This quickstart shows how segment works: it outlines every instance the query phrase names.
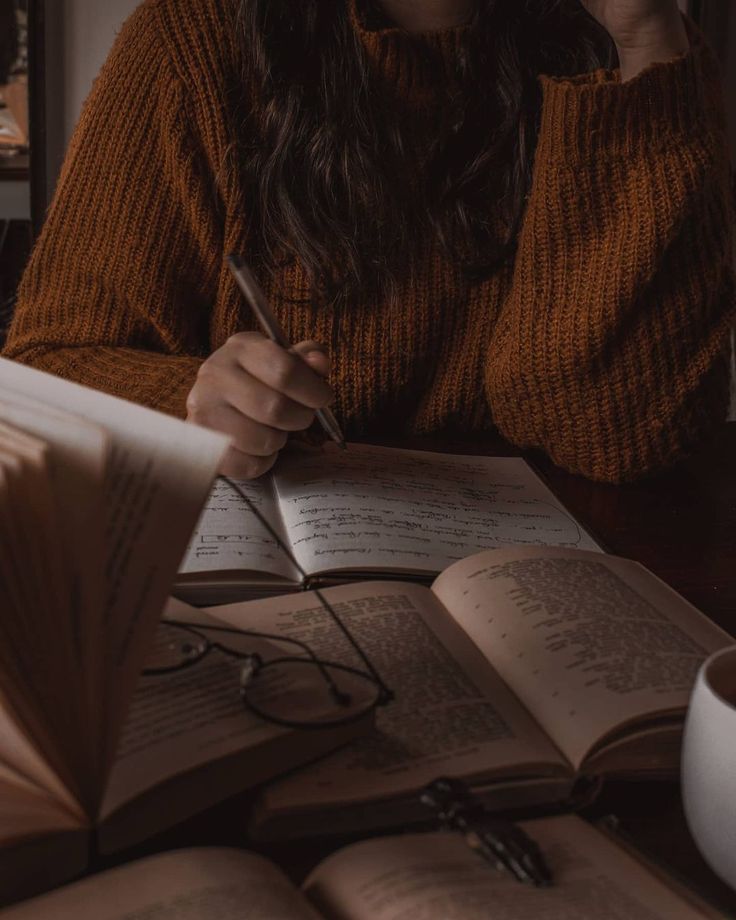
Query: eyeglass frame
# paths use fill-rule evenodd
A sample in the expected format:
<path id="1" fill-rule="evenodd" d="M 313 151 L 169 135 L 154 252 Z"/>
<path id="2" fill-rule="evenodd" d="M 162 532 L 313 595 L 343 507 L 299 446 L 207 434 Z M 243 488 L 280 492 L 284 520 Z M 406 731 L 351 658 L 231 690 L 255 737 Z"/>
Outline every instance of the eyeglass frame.
<path id="1" fill-rule="evenodd" d="M 319 588 L 315 588 L 311 591 L 318 599 L 324 608 L 328 612 L 334 623 L 361 659 L 369 673 L 379 687 L 381 692 L 380 706 L 386 705 L 395 699 L 395 694 L 382 678 L 365 651 L 352 634 L 346 625 L 324 596 Z M 307 591 L 306 582 L 309 577 L 290 549 L 283 542 L 281 538 L 251 499 L 233 479 L 221 474 L 218 478 L 228 485 L 240 497 L 255 516 L 273 540 L 277 547 L 285 554 L 304 580 L 300 590 Z"/>
<path id="2" fill-rule="evenodd" d="M 337 705 L 344 695 L 329 673 L 330 669 L 357 676 L 374 685 L 377 694 L 371 703 L 357 712 L 343 718 L 324 721 L 297 721 L 282 719 L 260 710 L 248 697 L 246 691 L 247 685 L 241 672 L 240 696 L 246 709 L 269 723 L 289 728 L 312 730 L 333 728 L 359 721 L 380 706 L 386 704 L 385 692 L 387 688 L 373 674 L 346 664 L 319 658 L 307 643 L 287 636 L 231 627 L 190 622 L 172 619 L 161 619 L 161 624 L 179 629 L 194 636 L 205 644 L 205 650 L 193 657 L 184 659 L 176 665 L 158 668 L 144 668 L 141 674 L 145 677 L 159 677 L 182 672 L 200 663 L 214 650 L 240 661 L 253 660 L 257 668 L 253 676 L 272 666 L 280 664 L 313 664 L 318 670 Z M 307 657 L 291 656 L 281 656 L 264 662 L 259 652 L 241 652 L 211 639 L 203 632 L 209 631 L 297 645 Z"/>

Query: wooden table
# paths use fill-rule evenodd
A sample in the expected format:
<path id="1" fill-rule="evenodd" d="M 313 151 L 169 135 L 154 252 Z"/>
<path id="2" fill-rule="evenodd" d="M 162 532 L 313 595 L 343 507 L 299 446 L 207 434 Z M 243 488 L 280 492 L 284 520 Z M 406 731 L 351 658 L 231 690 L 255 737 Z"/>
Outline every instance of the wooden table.
<path id="1" fill-rule="evenodd" d="M 640 561 L 728 631 L 736 633 L 736 426 L 731 423 L 713 441 L 673 471 L 635 484 L 620 486 L 593 483 L 561 471 L 538 453 L 524 454 L 567 507 L 611 552 Z M 616 814 L 633 842 L 701 891 L 724 910 L 736 916 L 736 894 L 719 881 L 702 861 L 688 832 L 681 809 L 677 783 L 640 783 L 610 783 L 585 815 L 594 819 L 610 813 Z M 250 797 L 244 795 L 158 838 L 131 856 L 188 843 L 247 846 L 243 831 Z M 296 845 L 264 851 L 279 861 L 296 880 L 331 850 L 349 841 L 344 840 Z M 515 455 L 519 453 L 496 437 L 484 441 L 412 440 L 388 445 L 471 453 Z"/>

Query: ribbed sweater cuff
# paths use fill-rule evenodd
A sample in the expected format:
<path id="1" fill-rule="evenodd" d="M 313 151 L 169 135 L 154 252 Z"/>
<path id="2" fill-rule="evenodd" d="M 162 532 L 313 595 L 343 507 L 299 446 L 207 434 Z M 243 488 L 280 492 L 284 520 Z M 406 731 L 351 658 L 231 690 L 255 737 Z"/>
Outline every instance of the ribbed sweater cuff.
<path id="1" fill-rule="evenodd" d="M 17 359 L 50 373 L 181 418 L 186 415 L 186 400 L 203 359 L 186 356 L 172 356 L 120 347 L 99 346 L 95 347 L 79 347 L 24 353 Z"/>
<path id="2" fill-rule="evenodd" d="M 669 61 L 653 63 L 627 82 L 621 83 L 619 70 L 600 70 L 571 77 L 538 76 L 544 98 L 537 156 L 545 162 L 561 161 L 567 164 L 586 161 L 606 155 L 625 157 L 646 146 L 661 147 L 670 140 L 703 130 L 705 124 L 725 129 L 723 110 L 718 101 L 720 97 L 720 68 L 701 32 L 685 18 L 691 48 Z"/>

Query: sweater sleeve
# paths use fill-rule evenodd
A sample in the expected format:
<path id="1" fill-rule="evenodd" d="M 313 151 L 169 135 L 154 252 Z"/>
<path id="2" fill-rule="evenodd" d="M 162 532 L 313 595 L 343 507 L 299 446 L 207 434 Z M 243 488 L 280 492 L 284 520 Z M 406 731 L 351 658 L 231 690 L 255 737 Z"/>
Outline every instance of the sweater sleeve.
<path id="1" fill-rule="evenodd" d="M 126 23 L 88 98 L 69 148 L 53 203 L 20 285 L 16 311 L 5 348 L 5 356 L 73 380 L 181 416 L 208 340 L 208 324 L 222 249 L 213 179 L 207 176 L 204 158 L 188 120 L 185 94 L 162 42 L 155 2 L 144 3 Z"/>
<path id="2" fill-rule="evenodd" d="M 516 445 L 542 448 L 561 466 L 594 479 L 621 482 L 663 468 L 699 442 L 726 417 L 728 396 L 728 350 L 736 303 L 733 269 L 733 192 L 718 64 L 700 32 L 686 19 L 692 48 L 670 61 L 652 65 L 622 85 L 619 72 L 602 70 L 570 78 L 540 77 L 543 103 L 532 185 L 515 260 L 510 293 L 502 308 L 486 362 L 485 389 L 497 426 Z"/>

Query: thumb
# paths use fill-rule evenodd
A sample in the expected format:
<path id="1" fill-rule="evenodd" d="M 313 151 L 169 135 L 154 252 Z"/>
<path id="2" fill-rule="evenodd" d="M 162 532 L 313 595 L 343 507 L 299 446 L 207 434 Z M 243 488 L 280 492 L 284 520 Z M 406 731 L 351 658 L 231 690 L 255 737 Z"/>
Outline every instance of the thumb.
<path id="1" fill-rule="evenodd" d="M 304 341 L 292 346 L 291 351 L 301 357 L 309 366 L 313 370 L 320 376 L 327 377 L 330 370 L 330 361 L 325 346 L 315 341 Z"/>

